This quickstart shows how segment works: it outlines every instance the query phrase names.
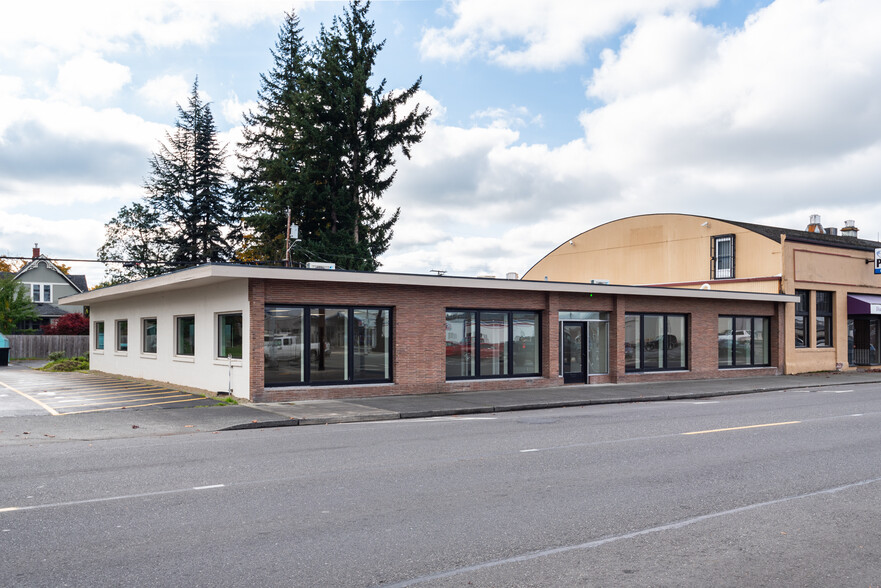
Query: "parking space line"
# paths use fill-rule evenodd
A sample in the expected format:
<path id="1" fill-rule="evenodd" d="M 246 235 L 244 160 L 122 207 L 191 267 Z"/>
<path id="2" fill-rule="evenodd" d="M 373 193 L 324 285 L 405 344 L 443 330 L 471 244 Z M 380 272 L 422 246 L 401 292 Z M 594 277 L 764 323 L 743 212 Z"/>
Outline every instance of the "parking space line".
<path id="1" fill-rule="evenodd" d="M 127 400 L 126 399 L 90 402 L 88 398 L 76 399 L 71 401 L 88 401 L 82 404 L 68 405 L 58 408 L 65 408 L 63 409 L 87 406 L 97 406 L 111 404 L 122 404 L 126 406 L 133 406 L 133 403 L 145 401 L 153 401 L 158 399 L 150 396 L 143 398 L 134 398 Z M 185 394 L 169 394 L 161 397 L 163 399 L 189 397 L 188 400 L 201 400 L 201 398 L 192 398 L 191 395 Z"/>
<path id="2" fill-rule="evenodd" d="M 10 386 L 4 382 L 0 381 L 0 385 L 1 385 L 10 390 L 33 402 L 42 408 L 46 410 L 52 415 L 60 415 L 57 411 L 40 400 L 33 397 L 28 394 Z"/>
<path id="3" fill-rule="evenodd" d="M 161 405 L 164 404 L 171 404 L 183 402 L 190 402 L 203 400 L 205 399 L 197 397 L 191 399 L 167 401 L 168 402 L 157 402 L 149 404 L 143 404 L 135 406 L 128 404 L 124 406 L 111 407 L 80 411 L 57 413 L 62 416 L 67 415 L 80 414 L 94 412 L 99 412 L 113 410 L 120 410 L 128 407 L 133 408 Z"/>

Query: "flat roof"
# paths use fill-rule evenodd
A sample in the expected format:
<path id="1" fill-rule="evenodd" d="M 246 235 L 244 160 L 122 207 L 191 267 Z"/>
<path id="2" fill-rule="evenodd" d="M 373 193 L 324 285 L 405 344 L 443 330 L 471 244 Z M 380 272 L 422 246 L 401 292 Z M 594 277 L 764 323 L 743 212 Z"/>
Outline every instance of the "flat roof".
<path id="1" fill-rule="evenodd" d="M 206 264 L 128 283 L 102 288 L 62 298 L 58 303 L 83 305 L 120 300 L 150 293 L 208 286 L 232 280 L 247 279 L 264 279 L 311 282 L 479 289 L 543 292 L 623 295 L 658 297 L 674 297 L 698 299 L 782 302 L 797 302 L 799 297 L 792 295 L 647 286 L 615 285 L 562 282 L 429 275 L 274 267 L 228 264 Z"/>

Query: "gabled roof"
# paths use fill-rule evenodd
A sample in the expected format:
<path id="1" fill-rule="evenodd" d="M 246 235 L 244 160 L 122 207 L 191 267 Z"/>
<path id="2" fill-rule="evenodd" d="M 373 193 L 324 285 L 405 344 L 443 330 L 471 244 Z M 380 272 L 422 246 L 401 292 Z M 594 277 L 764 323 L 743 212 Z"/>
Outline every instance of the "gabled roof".
<path id="1" fill-rule="evenodd" d="M 14 279 L 19 279 L 20 276 L 34 268 L 38 263 L 43 262 L 47 263 L 48 267 L 57 273 L 79 292 L 84 292 L 88 291 L 86 276 L 81 274 L 75 275 L 68 275 L 61 271 L 53 261 L 44 255 L 40 256 L 30 261 L 14 274 Z"/>
<path id="2" fill-rule="evenodd" d="M 785 233 L 786 241 L 794 241 L 834 247 L 869 251 L 873 251 L 877 248 L 881 248 L 881 242 L 839 235 L 831 235 L 824 233 L 817 233 L 800 230 L 777 227 L 716 218 L 715 220 L 735 225 L 762 235 L 779 243 Z"/>
<path id="3" fill-rule="evenodd" d="M 34 303 L 36 313 L 42 318 L 53 318 L 63 316 L 70 313 L 50 303 Z"/>

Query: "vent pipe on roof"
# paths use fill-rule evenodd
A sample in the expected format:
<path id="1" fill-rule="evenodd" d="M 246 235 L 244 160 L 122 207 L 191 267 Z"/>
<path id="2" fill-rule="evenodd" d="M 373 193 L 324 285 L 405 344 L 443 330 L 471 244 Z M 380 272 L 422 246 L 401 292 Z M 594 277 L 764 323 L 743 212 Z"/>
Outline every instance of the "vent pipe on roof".
<path id="1" fill-rule="evenodd" d="M 833 227 L 829 227 L 825 229 L 825 233 L 829 235 L 837 236 L 838 234 L 838 229 Z"/>
<path id="2" fill-rule="evenodd" d="M 809 224 L 806 229 L 807 232 L 818 233 L 823 233 L 824 231 L 821 223 L 820 216 L 815 214 L 810 216 L 810 220 Z"/>
<path id="3" fill-rule="evenodd" d="M 855 220 L 845 220 L 845 226 L 841 230 L 842 236 L 846 236 L 854 238 L 857 238 L 859 229 L 855 225 Z"/>

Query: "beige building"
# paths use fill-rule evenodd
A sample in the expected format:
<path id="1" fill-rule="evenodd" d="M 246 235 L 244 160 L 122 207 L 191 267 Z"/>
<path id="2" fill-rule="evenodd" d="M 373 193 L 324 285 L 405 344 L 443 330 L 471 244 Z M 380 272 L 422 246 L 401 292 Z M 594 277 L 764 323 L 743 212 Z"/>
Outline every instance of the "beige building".
<path id="1" fill-rule="evenodd" d="M 853 220 L 840 229 L 824 229 L 816 215 L 804 231 L 684 214 L 650 214 L 621 219 L 593 228 L 566 241 L 538 262 L 523 277 L 527 280 L 643 285 L 799 295 L 802 302 L 786 304 L 784 338 L 785 373 L 797 373 L 881 365 L 881 273 L 875 274 L 875 251 L 881 243 L 858 238 Z M 722 338 L 726 331 L 736 339 L 750 337 L 746 324 L 738 325 L 737 316 L 726 322 L 720 317 L 720 363 Z"/>

